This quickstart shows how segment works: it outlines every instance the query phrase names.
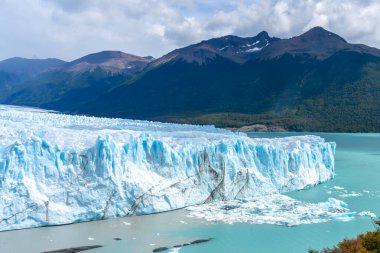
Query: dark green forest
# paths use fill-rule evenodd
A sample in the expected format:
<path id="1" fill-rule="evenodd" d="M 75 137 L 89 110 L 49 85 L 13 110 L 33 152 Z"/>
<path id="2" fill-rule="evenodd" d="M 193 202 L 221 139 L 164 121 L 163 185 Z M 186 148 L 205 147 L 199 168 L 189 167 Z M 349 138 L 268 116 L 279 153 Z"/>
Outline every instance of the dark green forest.
<path id="1" fill-rule="evenodd" d="M 279 126 L 291 131 L 367 132 L 380 132 L 380 59 L 374 56 L 351 52 L 340 52 L 323 61 L 308 57 L 286 55 L 282 57 L 266 61 L 250 61 L 242 66 L 224 59 L 215 59 L 206 65 L 199 65 L 195 63 L 179 62 L 171 63 L 139 75 L 125 84 L 118 87 L 96 101 L 79 108 L 79 112 L 105 116 L 159 120 L 163 121 L 196 124 L 213 124 L 219 127 L 238 127 L 246 125 L 259 124 Z"/>

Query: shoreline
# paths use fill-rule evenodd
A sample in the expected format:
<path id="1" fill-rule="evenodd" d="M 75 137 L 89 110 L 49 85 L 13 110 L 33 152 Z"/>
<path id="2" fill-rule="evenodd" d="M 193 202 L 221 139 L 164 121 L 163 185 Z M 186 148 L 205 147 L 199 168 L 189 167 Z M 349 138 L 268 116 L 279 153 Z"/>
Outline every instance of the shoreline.
<path id="1" fill-rule="evenodd" d="M 290 132 L 282 127 L 273 125 L 271 125 L 255 124 L 253 125 L 248 125 L 240 127 L 224 128 L 233 132 Z"/>

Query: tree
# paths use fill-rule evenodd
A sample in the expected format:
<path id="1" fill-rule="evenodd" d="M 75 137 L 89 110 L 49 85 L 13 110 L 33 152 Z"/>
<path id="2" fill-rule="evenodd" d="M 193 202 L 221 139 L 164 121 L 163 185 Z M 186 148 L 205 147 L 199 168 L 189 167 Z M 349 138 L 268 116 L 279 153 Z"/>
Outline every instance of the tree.
<path id="1" fill-rule="evenodd" d="M 376 220 L 373 220 L 373 221 L 375 225 L 375 227 L 376 225 L 378 230 L 380 227 L 380 218 Z"/>

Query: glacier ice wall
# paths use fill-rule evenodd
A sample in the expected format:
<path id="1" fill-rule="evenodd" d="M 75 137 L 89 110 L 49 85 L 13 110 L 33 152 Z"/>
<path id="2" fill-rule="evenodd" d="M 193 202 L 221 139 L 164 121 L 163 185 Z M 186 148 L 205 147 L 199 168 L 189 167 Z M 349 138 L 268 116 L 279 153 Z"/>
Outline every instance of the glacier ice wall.
<path id="1" fill-rule="evenodd" d="M 198 126 L 158 123 L 152 122 L 64 115 L 35 109 L 5 106 L 0 106 L 0 230 L 4 230 L 49 225 L 54 225 L 132 215 L 155 213 L 218 200 L 240 199 L 301 189 L 323 182 L 333 177 L 335 144 L 326 142 L 321 137 L 309 136 L 268 139 L 256 139 L 209 126 Z"/>

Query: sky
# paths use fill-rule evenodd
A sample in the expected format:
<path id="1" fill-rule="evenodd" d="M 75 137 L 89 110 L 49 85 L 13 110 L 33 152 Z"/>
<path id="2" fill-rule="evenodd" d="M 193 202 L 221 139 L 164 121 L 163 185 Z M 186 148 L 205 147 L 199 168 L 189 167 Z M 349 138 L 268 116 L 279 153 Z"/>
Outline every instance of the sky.
<path id="1" fill-rule="evenodd" d="M 118 50 L 137 55 L 159 57 L 178 47 L 183 47 L 202 40 L 231 34 L 245 37 L 252 36 L 264 30 L 272 36 L 287 38 L 301 34 L 314 26 L 320 26 L 338 34 L 353 43 L 361 43 L 380 48 L 380 0 L 233 0 L 229 1 L 219 0 L 24 0 L 20 1 L 10 0 L 0 0 L 0 60 L 16 56 L 30 58 L 58 58 L 70 61 L 90 53 L 106 50 Z"/>

